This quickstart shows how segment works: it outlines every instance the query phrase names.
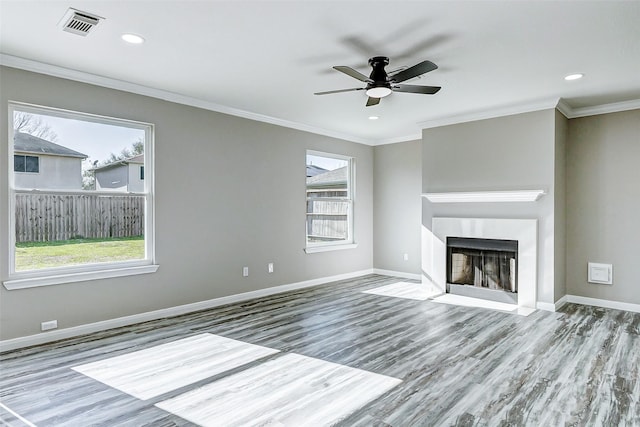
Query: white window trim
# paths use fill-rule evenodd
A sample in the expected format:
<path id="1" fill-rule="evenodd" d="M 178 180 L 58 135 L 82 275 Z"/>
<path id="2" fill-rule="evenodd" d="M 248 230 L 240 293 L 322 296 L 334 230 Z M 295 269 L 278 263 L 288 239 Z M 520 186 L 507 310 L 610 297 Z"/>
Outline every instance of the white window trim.
<path id="1" fill-rule="evenodd" d="M 354 249 L 358 247 L 358 243 L 344 243 L 340 244 L 334 244 L 330 245 L 314 246 L 307 247 L 303 250 L 308 254 L 313 253 L 317 253 L 333 251 L 350 249 Z"/>
<path id="2" fill-rule="evenodd" d="M 306 225 L 306 214 L 305 216 L 305 246 L 304 251 L 308 254 L 350 249 L 357 248 L 354 231 L 355 215 L 356 184 L 355 180 L 356 172 L 356 162 L 354 157 L 343 155 L 312 150 L 307 150 L 305 156 L 310 155 L 333 158 L 348 161 L 349 167 L 349 176 L 347 188 L 348 197 L 341 200 L 349 201 L 348 228 L 347 240 L 336 242 L 307 242 Z M 305 191 L 305 200 L 308 200 Z M 333 198 L 333 200 L 338 200 L 338 198 Z"/>
<path id="3" fill-rule="evenodd" d="M 157 271 L 160 266 L 155 264 L 143 265 L 136 266 L 128 264 L 108 263 L 109 269 L 104 269 L 73 273 L 67 270 L 64 274 L 42 276 L 40 277 L 32 277 L 18 278 L 4 281 L 3 286 L 8 290 L 14 290 L 78 282 L 142 274 L 153 273 Z"/>
<path id="4" fill-rule="evenodd" d="M 14 167 L 14 173 L 23 174 L 35 175 L 33 174 L 39 175 L 40 173 L 40 158 L 42 158 L 38 155 L 32 154 L 18 154 L 18 156 L 20 156 L 25 157 L 25 168 L 26 170 L 26 157 L 30 157 L 34 157 L 38 159 L 38 172 L 29 172 L 25 170 L 25 171 L 15 171 L 15 164 Z M 14 155 L 14 162 L 15 160 L 15 153 Z"/>
<path id="5" fill-rule="evenodd" d="M 8 110 L 9 120 L 8 133 L 9 149 L 7 173 L 8 173 L 9 220 L 7 253 L 9 270 L 8 280 L 3 281 L 3 286 L 8 290 L 22 289 L 60 284 L 150 273 L 156 272 L 159 267 L 156 263 L 155 256 L 155 229 L 154 196 L 155 192 L 154 161 L 154 124 L 115 118 L 12 101 L 9 101 Z M 36 114 L 45 114 L 65 118 L 119 126 L 127 126 L 145 131 L 145 157 L 144 161 L 145 171 L 144 189 L 142 193 L 137 193 L 145 196 L 145 259 L 122 262 L 88 264 L 77 266 L 70 266 L 24 271 L 15 271 L 15 196 L 16 192 L 13 168 L 13 116 L 15 110 Z M 148 171 L 152 171 L 151 176 L 146 176 Z"/>

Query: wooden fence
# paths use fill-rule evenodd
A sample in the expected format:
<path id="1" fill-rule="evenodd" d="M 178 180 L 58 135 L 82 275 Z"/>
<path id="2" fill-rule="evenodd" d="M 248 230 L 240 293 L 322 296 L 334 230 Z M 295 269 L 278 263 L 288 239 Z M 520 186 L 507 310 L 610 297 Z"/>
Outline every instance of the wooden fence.
<path id="1" fill-rule="evenodd" d="M 325 199 L 319 200 L 312 198 L 307 200 L 307 240 L 314 242 L 343 240 L 348 238 L 348 216 L 349 202 L 342 200 L 337 200 Z"/>
<path id="2" fill-rule="evenodd" d="M 138 236 L 144 234 L 144 225 L 145 197 L 140 195 L 116 194 L 66 193 L 40 191 L 36 193 L 15 193 L 15 214 L 16 242 L 35 242 L 65 240 L 76 238 L 101 238 Z"/>

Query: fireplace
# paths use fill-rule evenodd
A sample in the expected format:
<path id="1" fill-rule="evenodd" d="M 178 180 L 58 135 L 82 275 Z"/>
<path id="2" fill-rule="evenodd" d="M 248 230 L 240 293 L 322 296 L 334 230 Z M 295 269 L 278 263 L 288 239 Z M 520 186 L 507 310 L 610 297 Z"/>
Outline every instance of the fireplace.
<path id="1" fill-rule="evenodd" d="M 535 309 L 536 305 L 537 271 L 537 219 L 468 218 L 457 218 L 433 217 L 431 229 L 422 227 L 423 270 L 422 281 L 426 290 L 433 295 L 448 293 L 515 304 L 519 307 Z"/>
<path id="2" fill-rule="evenodd" d="M 446 243 L 447 277 L 447 292 L 451 290 L 451 285 L 462 285 L 514 293 L 517 293 L 517 264 L 518 240 L 492 239 L 457 237 L 447 237 Z"/>

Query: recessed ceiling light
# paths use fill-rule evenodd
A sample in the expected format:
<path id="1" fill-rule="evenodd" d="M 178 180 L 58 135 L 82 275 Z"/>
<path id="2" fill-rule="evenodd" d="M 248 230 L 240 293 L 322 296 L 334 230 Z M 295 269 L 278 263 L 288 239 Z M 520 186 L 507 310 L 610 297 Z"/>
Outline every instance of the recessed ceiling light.
<path id="1" fill-rule="evenodd" d="M 571 74 L 564 77 L 565 80 L 569 81 L 581 79 L 581 78 L 585 75 L 581 73 L 577 73 L 575 74 Z"/>
<path id="2" fill-rule="evenodd" d="M 377 116 L 369 116 L 368 119 L 371 120 L 377 120 L 380 118 Z"/>
<path id="3" fill-rule="evenodd" d="M 121 36 L 123 40 L 129 43 L 134 44 L 142 44 L 145 40 L 144 38 L 138 35 L 130 33 L 126 33 Z"/>

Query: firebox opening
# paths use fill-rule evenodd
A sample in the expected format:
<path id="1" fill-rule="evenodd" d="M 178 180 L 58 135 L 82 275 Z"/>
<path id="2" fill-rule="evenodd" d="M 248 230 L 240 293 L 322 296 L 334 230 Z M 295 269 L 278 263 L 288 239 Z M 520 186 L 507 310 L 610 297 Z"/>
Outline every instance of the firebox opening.
<path id="1" fill-rule="evenodd" d="M 517 293 L 517 262 L 518 240 L 508 240 L 473 238 L 447 237 L 447 292 L 451 285 L 464 285 L 512 293 Z"/>

